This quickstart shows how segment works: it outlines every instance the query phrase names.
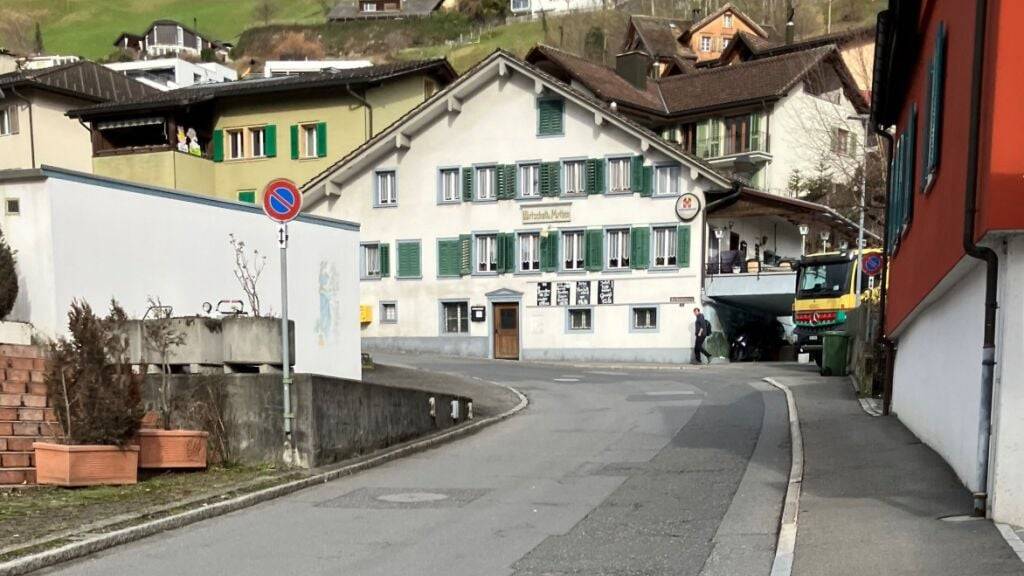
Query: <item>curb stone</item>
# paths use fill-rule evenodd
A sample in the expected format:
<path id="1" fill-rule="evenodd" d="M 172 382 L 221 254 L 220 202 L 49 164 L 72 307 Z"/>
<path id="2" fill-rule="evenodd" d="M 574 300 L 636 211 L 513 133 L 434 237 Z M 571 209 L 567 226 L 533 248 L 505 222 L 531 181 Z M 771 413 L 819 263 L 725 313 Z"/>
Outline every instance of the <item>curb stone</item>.
<path id="1" fill-rule="evenodd" d="M 780 528 L 771 572 L 771 576 L 788 576 L 792 573 L 798 524 L 799 503 L 801 492 L 804 466 L 802 437 L 795 399 L 790 388 L 767 376 L 764 381 L 783 391 L 786 397 L 789 415 L 791 443 L 791 466 L 785 500 L 780 521 Z"/>
<path id="2" fill-rule="evenodd" d="M 994 523 L 997 529 L 1007 543 L 1023 563 L 1024 561 L 1024 542 L 1018 534 L 1017 530 L 1013 527 L 1009 525 L 1001 523 Z"/>
<path id="3" fill-rule="evenodd" d="M 435 447 L 470 434 L 506 419 L 525 409 L 529 402 L 526 396 L 514 388 L 493 382 L 488 383 L 511 390 L 520 400 L 516 406 L 502 413 L 455 427 L 428 437 L 385 450 L 380 454 L 359 462 L 341 465 L 318 474 L 170 516 L 114 531 L 6 562 L 0 563 L 0 576 L 18 576 L 85 556 L 120 545 L 136 541 L 158 533 L 183 527 L 204 520 L 220 516 L 362 471 L 391 461 L 407 455 Z"/>

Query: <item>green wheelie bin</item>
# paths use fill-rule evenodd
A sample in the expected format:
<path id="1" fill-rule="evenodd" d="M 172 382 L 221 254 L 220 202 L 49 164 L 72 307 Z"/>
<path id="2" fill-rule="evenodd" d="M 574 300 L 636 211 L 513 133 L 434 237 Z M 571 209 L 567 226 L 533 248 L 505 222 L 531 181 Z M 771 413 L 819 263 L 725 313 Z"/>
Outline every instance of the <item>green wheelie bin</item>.
<path id="1" fill-rule="evenodd" d="M 849 339 L 847 334 L 840 332 L 827 332 L 823 334 L 822 359 L 820 371 L 821 375 L 828 376 L 847 376 L 847 366 Z"/>

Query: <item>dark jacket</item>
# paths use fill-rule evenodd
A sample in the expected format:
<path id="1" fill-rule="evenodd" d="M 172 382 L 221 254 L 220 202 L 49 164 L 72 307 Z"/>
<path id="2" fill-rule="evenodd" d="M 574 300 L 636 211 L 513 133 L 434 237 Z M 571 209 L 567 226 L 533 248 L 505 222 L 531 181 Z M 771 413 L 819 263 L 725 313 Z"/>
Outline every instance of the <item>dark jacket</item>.
<path id="1" fill-rule="evenodd" d="M 710 322 L 703 316 L 705 315 L 699 313 L 696 317 L 695 326 L 695 336 L 699 338 L 706 338 L 711 330 Z"/>

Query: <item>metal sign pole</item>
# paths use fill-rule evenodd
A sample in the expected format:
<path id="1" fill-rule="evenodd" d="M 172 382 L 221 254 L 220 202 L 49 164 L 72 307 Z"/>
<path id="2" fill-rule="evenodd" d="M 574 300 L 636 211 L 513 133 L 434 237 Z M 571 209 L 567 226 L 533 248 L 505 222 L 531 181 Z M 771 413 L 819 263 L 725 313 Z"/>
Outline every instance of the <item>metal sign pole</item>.
<path id="1" fill-rule="evenodd" d="M 291 386 L 290 365 L 287 276 L 287 249 L 288 237 L 287 224 L 280 224 L 279 229 L 279 237 L 281 272 L 281 301 L 282 365 L 283 405 L 284 431 L 287 439 L 291 439 L 293 414 L 291 408 L 290 388 Z"/>

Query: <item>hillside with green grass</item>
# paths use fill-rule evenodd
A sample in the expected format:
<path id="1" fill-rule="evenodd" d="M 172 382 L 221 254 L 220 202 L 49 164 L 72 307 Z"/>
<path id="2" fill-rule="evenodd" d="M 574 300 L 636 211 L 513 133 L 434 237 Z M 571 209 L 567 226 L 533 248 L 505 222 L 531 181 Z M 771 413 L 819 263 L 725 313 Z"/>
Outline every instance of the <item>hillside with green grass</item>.
<path id="1" fill-rule="evenodd" d="M 264 23 L 257 7 L 265 3 L 260 0 L 0 0 L 0 45 L 22 52 L 29 52 L 33 44 L 35 23 L 39 23 L 46 52 L 57 54 L 75 54 L 93 59 L 105 57 L 113 50 L 112 43 L 120 33 L 126 31 L 140 33 L 155 19 L 176 19 L 189 27 L 196 21 L 200 32 L 222 41 L 235 42 L 244 30 Z M 323 3 L 319 0 L 275 0 L 269 2 L 272 22 L 311 24 L 324 22 Z"/>

